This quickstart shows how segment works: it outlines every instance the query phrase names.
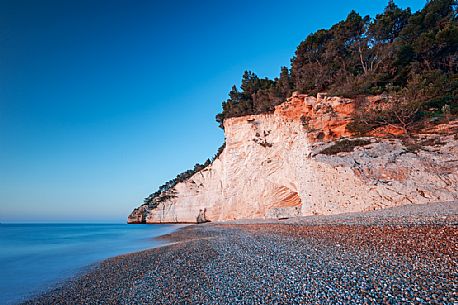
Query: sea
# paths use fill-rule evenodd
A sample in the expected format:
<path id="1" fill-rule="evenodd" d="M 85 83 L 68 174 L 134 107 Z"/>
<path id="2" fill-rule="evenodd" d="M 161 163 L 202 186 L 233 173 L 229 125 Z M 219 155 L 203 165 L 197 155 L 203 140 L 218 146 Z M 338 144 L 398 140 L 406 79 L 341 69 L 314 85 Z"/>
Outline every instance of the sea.
<path id="1" fill-rule="evenodd" d="M 183 226 L 162 224 L 154 225 L 99 224 L 0 224 L 0 304 L 16 304 L 53 288 L 68 279 L 86 270 L 91 266 L 104 259 L 122 254 L 129 253 L 160 246 L 167 242 L 155 240 L 154 237 L 170 233 Z"/>

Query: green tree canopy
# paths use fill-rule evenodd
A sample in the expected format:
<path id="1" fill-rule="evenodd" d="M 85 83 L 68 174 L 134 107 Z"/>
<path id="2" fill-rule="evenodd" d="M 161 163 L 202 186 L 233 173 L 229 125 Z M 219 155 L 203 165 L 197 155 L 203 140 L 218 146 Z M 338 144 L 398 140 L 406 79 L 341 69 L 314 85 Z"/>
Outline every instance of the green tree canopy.
<path id="1" fill-rule="evenodd" d="M 282 66 L 279 77 L 272 80 L 258 77 L 254 72 L 246 71 L 243 75 L 239 91 L 235 85 L 229 93 L 229 99 L 223 102 L 223 111 L 216 117 L 221 126 L 225 118 L 252 114 L 273 112 L 275 106 L 281 103 L 294 91 L 310 94 L 325 92 L 336 95 L 351 96 L 386 93 L 400 97 L 414 89 L 423 94 L 413 97 L 412 104 L 421 101 L 420 113 L 424 113 L 427 107 L 441 108 L 444 104 L 450 104 L 451 111 L 457 111 L 458 81 L 458 25 L 457 0 L 429 0 L 423 9 L 413 14 L 409 8 L 403 10 L 390 0 L 384 10 L 372 19 L 352 11 L 345 18 L 328 29 L 321 29 L 311 34 L 299 44 L 291 61 L 291 69 Z"/>

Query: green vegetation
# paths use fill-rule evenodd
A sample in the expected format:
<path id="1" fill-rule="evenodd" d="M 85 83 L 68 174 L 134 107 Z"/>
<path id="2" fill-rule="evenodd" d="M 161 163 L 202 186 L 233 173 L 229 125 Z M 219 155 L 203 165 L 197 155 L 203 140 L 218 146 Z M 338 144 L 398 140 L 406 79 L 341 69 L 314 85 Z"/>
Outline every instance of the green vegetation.
<path id="1" fill-rule="evenodd" d="M 241 91 L 234 85 L 229 93 L 229 99 L 222 103 L 223 112 L 217 115 L 216 119 L 222 128 L 223 126 L 223 122 L 225 118 L 242 116 L 252 114 L 257 114 L 270 112 L 274 110 L 274 106 L 282 103 L 292 92 L 293 85 L 288 68 L 282 66 L 280 76 L 274 80 L 270 80 L 266 78 L 262 79 L 258 77 L 255 73 L 247 71 L 244 73 L 240 87 Z"/>
<path id="2" fill-rule="evenodd" d="M 196 163 L 193 169 L 188 170 L 183 172 L 179 174 L 173 179 L 172 179 L 160 186 L 158 190 L 150 195 L 144 199 L 144 203 L 152 207 L 156 207 L 159 202 L 172 198 L 174 194 L 168 191 L 170 190 L 179 183 L 185 181 L 198 172 L 202 170 L 213 162 L 217 158 L 218 158 L 223 151 L 225 147 L 225 141 L 223 145 L 218 148 L 217 152 L 212 159 L 213 160 L 208 159 L 202 164 Z"/>
<path id="3" fill-rule="evenodd" d="M 193 175 L 207 166 L 212 162 L 208 158 L 207 161 L 203 164 L 196 163 L 193 169 L 188 170 L 178 174 L 175 178 L 168 181 L 164 184 L 160 186 L 158 190 L 150 195 L 144 199 L 144 203 L 154 207 L 161 201 L 172 198 L 174 194 L 164 193 L 164 192 L 168 191 L 174 187 L 175 185 L 188 179 Z M 155 198 L 162 199 L 154 201 Z"/>
<path id="4" fill-rule="evenodd" d="M 252 72 L 244 72 L 240 89 L 233 85 L 228 98 L 222 105 L 223 111 L 215 117 L 222 127 L 223 119 L 246 115 L 272 112 L 275 106 L 283 102 L 294 90 L 311 95 L 320 92 L 350 97 L 378 94 L 385 94 L 388 98 L 379 107 L 369 108 L 367 104 L 361 103 L 350 128 L 355 132 L 364 133 L 379 126 L 395 124 L 407 130 L 416 122 L 426 117 L 458 114 L 458 17 L 456 0 L 429 0 L 421 11 L 412 14 L 410 9 L 401 9 L 391 0 L 383 12 L 372 19 L 367 16 L 362 17 L 353 10 L 346 19 L 334 25 L 329 29 L 322 29 L 310 35 L 299 45 L 291 62 L 291 69 L 282 66 L 280 76 L 273 80 L 259 78 Z"/>
<path id="5" fill-rule="evenodd" d="M 357 147 L 358 147 L 367 145 L 371 143 L 371 141 L 363 139 L 357 139 L 351 140 L 347 139 L 343 139 L 341 140 L 336 142 L 331 146 L 324 149 L 320 152 L 321 154 L 330 155 L 334 155 L 341 152 L 352 152 L 356 146 Z"/>

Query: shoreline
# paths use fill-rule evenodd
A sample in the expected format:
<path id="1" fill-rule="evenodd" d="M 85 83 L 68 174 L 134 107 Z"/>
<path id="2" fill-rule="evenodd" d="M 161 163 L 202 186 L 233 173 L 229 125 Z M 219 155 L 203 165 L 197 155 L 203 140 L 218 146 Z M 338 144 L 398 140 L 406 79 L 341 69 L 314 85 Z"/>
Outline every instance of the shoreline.
<path id="1" fill-rule="evenodd" d="M 420 304 L 453 304 L 456 300 L 456 281 L 454 273 L 458 259 L 458 214 L 453 203 L 451 213 L 446 216 L 436 213 L 441 210 L 431 207 L 431 216 L 408 215 L 387 216 L 382 223 L 371 223 L 372 216 L 358 216 L 344 222 L 338 217 L 313 218 L 300 221 L 296 219 L 269 222 L 215 223 L 186 226 L 156 239 L 171 242 L 160 247 L 122 255 L 106 259 L 86 273 L 68 281 L 60 287 L 21 304 L 91 304 L 95 303 L 114 304 L 138 304 L 151 303 L 160 304 L 183 303 L 226 304 L 230 303 L 251 304 L 260 304 L 280 302 L 314 304 L 318 302 L 341 304 L 372 302 L 398 304 L 409 301 Z"/>
<path id="2" fill-rule="evenodd" d="M 152 238 L 166 234 L 184 226 L 179 225 L 149 226 L 130 227 L 125 224 L 42 224 L 38 225 L 22 224 L 8 226 L 2 229 L 1 234 L 5 249 L 1 259 L 2 271 L 4 275 L 0 284 L 0 304 L 19 304 L 66 285 L 68 281 L 76 279 L 90 272 L 104 260 L 119 255 L 134 253 L 164 245 L 166 241 L 156 240 Z"/>

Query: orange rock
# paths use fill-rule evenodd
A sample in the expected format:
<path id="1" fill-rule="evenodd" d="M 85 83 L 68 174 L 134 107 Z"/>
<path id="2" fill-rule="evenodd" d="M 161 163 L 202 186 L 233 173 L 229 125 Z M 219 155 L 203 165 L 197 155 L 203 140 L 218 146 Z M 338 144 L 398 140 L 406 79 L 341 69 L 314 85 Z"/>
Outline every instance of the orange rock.
<path id="1" fill-rule="evenodd" d="M 306 130 L 310 133 L 308 137 L 310 141 L 314 142 L 319 141 L 328 141 L 337 139 L 343 137 L 348 137 L 352 135 L 345 127 L 352 121 L 351 117 L 355 110 L 355 101 L 351 99 L 336 97 L 329 97 L 324 93 L 320 93 L 316 97 L 305 95 L 296 94 L 282 104 L 275 107 L 275 114 L 294 121 L 300 120 L 303 124 Z"/>
<path id="2" fill-rule="evenodd" d="M 370 136 L 379 137 L 386 137 L 392 135 L 401 135 L 405 134 L 405 130 L 400 127 L 392 125 L 388 125 L 386 126 L 382 126 L 373 130 L 369 133 Z"/>

